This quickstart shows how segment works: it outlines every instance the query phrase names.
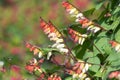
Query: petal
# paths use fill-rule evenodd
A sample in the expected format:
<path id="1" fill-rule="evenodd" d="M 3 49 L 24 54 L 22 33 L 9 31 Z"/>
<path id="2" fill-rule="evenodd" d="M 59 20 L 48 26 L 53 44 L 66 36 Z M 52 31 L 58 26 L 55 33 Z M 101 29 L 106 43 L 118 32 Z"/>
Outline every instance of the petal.
<path id="1" fill-rule="evenodd" d="M 35 50 L 34 48 L 34 52 L 33 50 L 35 56 L 40 50 L 36 48 Z"/>
<path id="2" fill-rule="evenodd" d="M 0 69 L 4 64 L 4 62 L 2 61 L 0 61 Z"/>
<path id="3" fill-rule="evenodd" d="M 58 50 L 60 48 L 66 47 L 65 46 L 65 44 L 61 44 L 57 45 Z"/>
<path id="4" fill-rule="evenodd" d="M 84 16 L 82 15 L 84 14 L 80 13 L 76 15 L 76 18 L 79 18 L 80 16 L 80 18 Z"/>
<path id="5" fill-rule="evenodd" d="M 53 38 L 55 37 L 51 38 L 50 37 L 50 41 L 56 41 L 60 38 L 57 37 Z"/>
<path id="6" fill-rule="evenodd" d="M 58 43 L 65 41 L 62 39 L 59 39 L 55 42 Z"/>
<path id="7" fill-rule="evenodd" d="M 94 28 L 94 33 L 98 32 L 101 28 L 97 27 Z"/>
<path id="8" fill-rule="evenodd" d="M 120 50 L 120 45 L 116 45 L 115 48 L 115 49 L 118 53 Z"/>
<path id="9" fill-rule="evenodd" d="M 88 70 L 89 66 L 87 63 L 86 63 L 82 71 L 84 73 Z"/>
<path id="10" fill-rule="evenodd" d="M 95 25 L 90 25 L 87 29 L 87 30 L 91 30 L 94 26 Z"/>
<path id="11" fill-rule="evenodd" d="M 81 42 L 82 38 L 80 36 L 78 43 L 81 44 Z"/>
<path id="12" fill-rule="evenodd" d="M 83 34 L 82 37 L 87 38 L 87 35 L 85 34 Z"/>
<path id="13" fill-rule="evenodd" d="M 75 22 L 79 22 L 81 20 L 77 18 L 75 21 Z"/>
<path id="14" fill-rule="evenodd" d="M 80 79 L 82 79 L 82 76 L 85 74 L 81 73 L 79 76 Z"/>
<path id="15" fill-rule="evenodd" d="M 42 56 L 42 52 L 39 52 L 38 57 L 41 58 Z"/>
<path id="16" fill-rule="evenodd" d="M 81 46 L 85 40 L 85 38 L 82 38 L 81 41 Z"/>
<path id="17" fill-rule="evenodd" d="M 78 74 L 73 74 L 72 78 L 73 76 L 73 80 L 74 79 L 78 77 Z"/>
<path id="18" fill-rule="evenodd" d="M 82 62 L 81 64 L 80 62 L 80 67 L 78 67 L 82 70 L 83 69 L 85 64 Z"/>
<path id="19" fill-rule="evenodd" d="M 83 79 L 88 75 L 84 74 L 82 75 L 82 79 Z"/>
<path id="20" fill-rule="evenodd" d="M 48 36 L 49 38 L 52 37 L 56 37 L 56 34 L 54 33 L 50 33 Z"/>
<path id="21" fill-rule="evenodd" d="M 60 52 L 63 52 L 68 53 L 68 49 L 62 48 L 61 47 Z"/>
<path id="22" fill-rule="evenodd" d="M 52 54 L 52 52 L 48 52 L 47 56 L 47 60 L 49 60 Z"/>
<path id="23" fill-rule="evenodd" d="M 51 33 L 50 32 L 50 28 L 45 28 L 47 29 L 44 29 L 45 34 Z"/>
<path id="24" fill-rule="evenodd" d="M 76 8 L 74 8 L 70 10 L 69 14 L 74 14 L 74 13 L 76 10 Z"/>
<path id="25" fill-rule="evenodd" d="M 85 80 L 92 80 L 89 78 L 85 78 Z"/>
<path id="26" fill-rule="evenodd" d="M 33 57 L 34 63 L 37 63 L 37 60 L 34 58 Z"/>

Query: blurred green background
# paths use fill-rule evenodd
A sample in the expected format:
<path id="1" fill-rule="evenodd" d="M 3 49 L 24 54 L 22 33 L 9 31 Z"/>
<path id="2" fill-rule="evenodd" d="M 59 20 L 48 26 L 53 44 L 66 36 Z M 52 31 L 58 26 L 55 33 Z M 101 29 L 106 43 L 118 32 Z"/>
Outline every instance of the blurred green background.
<path id="1" fill-rule="evenodd" d="M 32 54 L 26 50 L 24 43 L 24 41 L 27 41 L 42 47 L 46 47 L 49 44 L 51 44 L 49 40 L 45 34 L 40 30 L 39 25 L 39 18 L 40 16 L 47 21 L 50 20 L 61 30 L 68 26 L 71 22 L 72 21 L 66 13 L 63 7 L 62 6 L 62 1 L 64 0 L 0 0 L 0 68 L 2 67 L 2 61 L 4 64 L 5 69 L 6 67 L 6 71 L 3 71 L 1 68 L 0 71 L 0 80 L 29 80 L 35 80 L 34 77 L 25 70 L 24 67 L 26 63 L 32 56 Z M 75 5 L 82 11 L 84 11 L 91 8 L 95 5 L 93 1 L 89 0 L 67 0 L 70 2 Z"/>

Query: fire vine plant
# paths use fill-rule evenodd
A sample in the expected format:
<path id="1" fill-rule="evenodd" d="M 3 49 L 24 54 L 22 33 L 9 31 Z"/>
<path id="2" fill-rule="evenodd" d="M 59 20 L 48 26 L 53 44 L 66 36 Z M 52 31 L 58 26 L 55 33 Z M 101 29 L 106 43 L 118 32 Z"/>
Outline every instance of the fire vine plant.
<path id="1" fill-rule="evenodd" d="M 74 48 L 71 49 L 67 46 L 63 33 L 59 31 L 55 25 L 50 21 L 47 22 L 41 18 L 40 19 L 40 27 L 43 32 L 47 35 L 50 40 L 50 41 L 54 42 L 54 44 L 50 46 L 47 47 L 49 48 L 43 48 L 30 44 L 32 43 L 26 42 L 26 47 L 30 49 L 30 51 L 33 51 L 35 57 L 27 63 L 25 68 L 31 73 L 33 73 L 37 78 L 37 80 L 102 80 L 111 79 L 113 78 L 120 79 L 119 68 L 120 70 L 120 42 L 119 44 L 120 36 L 119 38 L 120 32 L 120 7 L 119 0 L 114 0 L 108 1 L 110 0 L 107 1 L 103 1 L 99 3 L 101 4 L 97 6 L 97 8 L 92 9 L 82 13 L 80 10 L 79 10 L 73 5 L 67 1 L 64 1 L 62 4 L 68 14 L 75 19 L 75 23 L 67 27 L 64 31 L 68 32 L 67 33 L 66 35 L 71 37 L 70 38 L 77 44 Z M 92 14 L 95 10 L 99 9 L 104 5 L 104 9 L 101 14 L 96 21 L 88 19 L 83 15 L 85 14 L 86 16 Z"/>

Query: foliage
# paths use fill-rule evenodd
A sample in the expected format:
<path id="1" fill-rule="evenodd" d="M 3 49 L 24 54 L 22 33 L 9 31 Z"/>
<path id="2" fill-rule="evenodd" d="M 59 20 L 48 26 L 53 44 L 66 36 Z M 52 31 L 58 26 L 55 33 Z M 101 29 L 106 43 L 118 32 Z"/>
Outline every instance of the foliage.
<path id="1" fill-rule="evenodd" d="M 25 75 L 29 75 L 31 79 L 37 78 L 37 80 L 47 80 L 45 79 L 51 80 L 56 79 L 61 80 L 74 80 L 83 79 L 90 80 L 88 79 L 95 80 L 105 80 L 113 78 L 120 79 L 119 75 L 120 65 L 120 35 L 120 5 L 120 1 L 118 0 L 103 0 L 105 1 L 100 1 L 98 5 L 95 7 L 89 10 L 83 12 L 83 13 L 70 3 L 68 2 L 63 2 L 63 7 L 65 7 L 66 11 L 72 16 L 75 22 L 70 22 L 70 25 L 60 30 L 50 21 L 47 22 L 40 18 L 40 27 L 43 32 L 47 35 L 51 42 L 49 46 L 44 45 L 43 47 L 41 46 L 37 46 L 33 45 L 30 43 L 26 42 L 26 47 L 30 49 L 30 51 L 33 51 L 34 58 L 27 63 L 25 67 L 25 69 L 29 71 L 29 73 L 22 71 L 23 69 L 20 71 L 19 67 L 14 65 L 19 61 L 22 61 L 22 58 L 18 58 L 14 55 L 11 56 L 7 55 L 11 58 L 7 58 L 5 57 L 0 63 L 0 67 L 2 72 L 6 73 L 6 70 L 11 69 L 9 74 L 14 76 L 12 72 L 17 73 L 18 78 L 22 76 L 18 73 L 22 73 Z M 16 29 L 12 28 L 11 27 L 15 25 L 20 25 L 24 22 L 19 19 L 22 23 L 15 24 L 11 24 L 9 25 L 10 29 L 6 29 L 4 30 L 14 36 L 14 39 L 10 38 L 4 39 L 7 41 L 11 40 L 10 41 L 15 45 L 19 45 L 20 41 L 23 36 L 21 32 L 18 35 L 17 31 L 17 27 Z M 19 65 L 20 66 L 26 63 L 26 61 L 30 59 L 32 55 L 28 54 L 27 60 L 25 60 L 23 64 Z M 85 17 L 87 16 L 94 16 L 96 13 L 97 17 L 95 17 L 89 19 Z M 31 30 L 25 30 L 27 34 L 31 33 Z M 112 73 L 118 75 L 116 76 L 111 77 Z M 0 48 L 1 52 L 5 52 L 7 51 L 3 51 L 1 47 Z M 71 42 L 69 38 L 70 38 L 71 38 L 74 43 Z M 35 20 L 39 15 L 35 16 Z M 2 62 L 3 60 L 5 63 L 4 65 Z M 58 23 L 62 23 L 59 20 Z M 6 35 L 3 30 L 4 35 Z M 26 25 L 29 26 L 33 26 L 31 25 Z M 98 16 L 97 12 L 99 12 Z M 2 35 L 0 35 L 1 39 Z M 67 40 L 69 39 L 69 43 Z M 17 37 L 20 36 L 22 37 Z M 18 47 L 17 50 L 18 52 Z M 16 71 L 18 72 L 13 72 Z M 10 79 L 13 80 L 15 79 Z"/>

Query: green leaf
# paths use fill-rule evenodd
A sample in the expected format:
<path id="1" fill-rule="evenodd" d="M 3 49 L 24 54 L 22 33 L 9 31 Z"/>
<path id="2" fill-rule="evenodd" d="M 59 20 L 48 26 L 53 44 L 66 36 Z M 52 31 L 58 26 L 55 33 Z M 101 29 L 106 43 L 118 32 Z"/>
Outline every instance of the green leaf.
<path id="1" fill-rule="evenodd" d="M 120 58 L 118 59 L 114 60 L 116 61 L 111 62 L 111 66 L 115 67 L 113 68 L 117 68 L 120 66 L 119 62 L 120 64 Z M 120 68 L 119 68 L 119 69 L 120 69 Z"/>
<path id="2" fill-rule="evenodd" d="M 105 73 L 104 68 L 101 68 L 99 71 L 98 70 L 94 76 L 98 77 L 102 77 L 104 74 Z"/>
<path id="3" fill-rule="evenodd" d="M 93 64 L 89 69 L 90 70 L 94 72 L 97 72 L 99 70 L 100 66 L 99 63 L 100 65 L 100 61 L 98 57 L 94 57 L 90 58 L 86 61 Z"/>
<path id="4" fill-rule="evenodd" d="M 98 65 L 93 65 L 93 66 L 88 69 L 92 71 L 94 72 L 97 72 L 99 70 L 100 66 Z"/>
<path id="5" fill-rule="evenodd" d="M 97 5 L 95 9 L 97 10 L 101 8 L 104 3 L 105 2 L 102 2 L 98 4 Z"/>
<path id="6" fill-rule="evenodd" d="M 88 16 L 92 15 L 95 10 L 95 8 L 90 9 L 88 10 L 83 12 L 83 14 L 86 16 Z"/>
<path id="7" fill-rule="evenodd" d="M 111 9 L 113 10 L 118 6 L 120 1 L 118 0 L 111 0 Z"/>
<path id="8" fill-rule="evenodd" d="M 95 44 L 93 49 L 94 49 L 94 52 L 96 54 L 100 53 L 100 54 L 104 54 L 104 51 L 103 51 L 103 46 L 108 45 L 108 39 L 107 36 L 105 35 L 105 32 L 103 32 L 98 35 L 97 39 L 95 40 L 94 44 Z M 97 46 L 95 47 L 95 45 Z M 96 47 L 97 47 L 97 48 Z"/>
<path id="9" fill-rule="evenodd" d="M 86 52 L 84 56 L 83 57 L 84 60 L 94 56 L 93 52 Z"/>
<path id="10" fill-rule="evenodd" d="M 119 65 L 120 61 L 120 54 L 118 53 L 112 53 L 114 54 L 110 54 L 106 60 L 109 61 L 110 65 L 117 69 L 118 67 L 119 69 L 120 63 Z"/>
<path id="11" fill-rule="evenodd" d="M 60 67 L 52 63 L 45 61 L 47 62 L 45 62 L 41 65 L 41 69 L 45 72 L 47 71 L 48 72 L 53 73 L 60 69 Z M 49 66 L 48 67 L 48 65 L 49 65 Z"/>
<path id="12" fill-rule="evenodd" d="M 108 75 L 110 72 L 116 70 L 114 68 L 108 67 L 107 68 L 107 69 L 102 76 L 102 80 L 106 80 L 108 76 Z"/>
<path id="13" fill-rule="evenodd" d="M 103 49 L 106 54 L 110 54 L 115 53 L 113 49 L 112 50 L 111 45 L 107 44 L 109 45 L 105 45 L 104 44 Z"/>
<path id="14" fill-rule="evenodd" d="M 105 21 L 103 22 L 102 22 L 101 26 L 103 26 L 106 30 L 110 30 L 111 28 L 109 24 L 108 25 Z"/>
<path id="15" fill-rule="evenodd" d="M 115 35 L 115 40 L 119 42 L 120 40 L 120 31 L 119 29 Z"/>
<path id="16" fill-rule="evenodd" d="M 90 48 L 91 48 L 91 42 L 86 40 L 82 46 L 80 45 L 79 44 L 77 48 L 79 48 L 75 51 L 77 52 L 75 53 L 77 58 L 82 59 L 83 59 L 83 57 L 85 54 L 87 49 Z"/>
<path id="17" fill-rule="evenodd" d="M 120 9 L 119 5 L 113 12 L 113 14 L 119 13 Z"/>
<path id="18" fill-rule="evenodd" d="M 115 20 L 110 27 L 111 27 L 111 29 L 115 30 L 120 23 L 119 19 L 120 21 L 120 17 L 119 17 L 116 19 Z"/>
<path id="19" fill-rule="evenodd" d="M 120 54 L 113 52 L 115 53 L 110 54 L 106 60 L 109 61 L 116 61 L 120 59 Z"/>

